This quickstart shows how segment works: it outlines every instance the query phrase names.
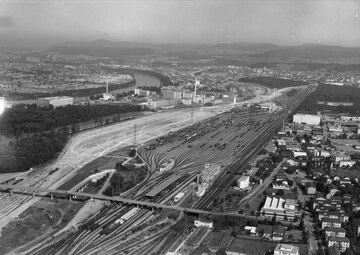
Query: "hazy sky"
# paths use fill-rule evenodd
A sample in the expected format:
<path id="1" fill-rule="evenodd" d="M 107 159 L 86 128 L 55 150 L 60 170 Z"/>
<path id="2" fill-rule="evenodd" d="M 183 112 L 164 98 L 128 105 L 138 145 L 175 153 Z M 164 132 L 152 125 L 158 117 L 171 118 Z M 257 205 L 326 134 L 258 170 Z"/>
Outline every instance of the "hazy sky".
<path id="1" fill-rule="evenodd" d="M 21 43 L 42 41 L 48 43 L 61 42 L 67 40 L 86 40 L 101 39 L 163 43 L 215 43 L 222 42 L 229 43 L 239 41 L 262 42 L 276 43 L 282 45 L 289 45 L 305 43 L 321 43 L 335 45 L 360 46 L 360 0 L 291 0 L 287 1 L 271 0 L 234 1 L 228 0 L 218 1 L 204 0 L 133 0 L 129 1 L 119 0 L 0 0 L 0 43 L 16 42 Z"/>

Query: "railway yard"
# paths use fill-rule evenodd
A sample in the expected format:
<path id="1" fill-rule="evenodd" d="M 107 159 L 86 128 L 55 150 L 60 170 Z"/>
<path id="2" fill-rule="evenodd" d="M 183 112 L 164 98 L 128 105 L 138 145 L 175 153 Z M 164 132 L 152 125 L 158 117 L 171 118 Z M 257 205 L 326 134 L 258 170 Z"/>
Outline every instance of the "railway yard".
<path id="1" fill-rule="evenodd" d="M 224 111 L 216 108 L 186 109 L 158 113 L 100 129 L 95 132 L 85 132 L 75 136 L 58 161 L 53 163 L 45 171 L 29 173 L 27 178 L 18 178 L 9 184 L 22 186 L 55 189 L 75 175 L 77 170 L 86 164 L 90 157 L 94 158 L 106 155 L 119 147 L 133 145 L 133 128 L 136 123 L 137 154 L 148 167 L 149 173 L 145 180 L 136 186 L 121 194 L 122 198 L 153 203 L 163 205 L 174 206 L 174 210 L 126 203 L 109 202 L 88 219 L 74 228 L 44 236 L 34 245 L 20 247 L 13 254 L 139 254 L 165 254 L 170 251 L 177 252 L 186 251 L 186 254 L 203 243 L 218 245 L 229 245 L 232 240 L 230 236 L 203 228 L 195 228 L 192 221 L 202 215 L 187 214 L 184 210 L 178 210 L 175 206 L 192 208 L 205 211 L 211 211 L 220 215 L 233 214 L 237 212 L 215 212 L 212 207 L 213 200 L 229 188 L 235 177 L 245 173 L 245 167 L 281 126 L 283 121 L 311 91 L 311 87 L 300 87 L 290 97 L 285 93 L 277 95 L 276 102 L 280 107 L 275 112 L 267 112 L 241 107 L 234 107 L 230 110 Z M 5 222 L 9 216 L 6 212 L 18 215 L 41 198 L 14 194 L 1 193 L 1 219 Z M 199 182 L 199 175 L 204 168 L 215 167 L 219 170 L 215 177 L 205 188 L 204 194 L 196 195 L 197 186 Z M 182 191 L 179 201 L 174 201 L 174 197 Z M 53 172 L 57 168 L 62 170 Z"/>

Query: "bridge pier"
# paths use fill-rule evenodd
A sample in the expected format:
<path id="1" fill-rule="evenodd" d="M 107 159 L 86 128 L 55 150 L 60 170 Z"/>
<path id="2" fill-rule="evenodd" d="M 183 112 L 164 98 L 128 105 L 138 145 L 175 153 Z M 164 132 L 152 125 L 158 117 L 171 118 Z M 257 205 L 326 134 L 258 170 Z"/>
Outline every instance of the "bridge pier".
<path id="1" fill-rule="evenodd" d="M 50 199 L 53 200 L 53 195 L 54 194 L 50 193 Z"/>
<path id="2" fill-rule="evenodd" d="M 32 194 L 32 198 L 35 198 L 35 191 L 33 191 Z"/>
<path id="3" fill-rule="evenodd" d="M 10 194 L 12 197 L 13 193 L 13 189 L 10 189 Z"/>
<path id="4" fill-rule="evenodd" d="M 72 195 L 69 195 L 69 201 L 72 202 Z"/>

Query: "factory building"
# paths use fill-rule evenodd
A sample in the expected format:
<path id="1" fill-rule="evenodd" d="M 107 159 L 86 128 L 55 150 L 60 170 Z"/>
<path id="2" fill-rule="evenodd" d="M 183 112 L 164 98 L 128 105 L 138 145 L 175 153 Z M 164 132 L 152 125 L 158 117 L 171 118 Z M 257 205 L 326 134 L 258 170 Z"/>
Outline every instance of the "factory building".
<path id="1" fill-rule="evenodd" d="M 298 124 L 318 125 L 320 124 L 321 118 L 321 117 L 317 115 L 303 114 L 295 114 L 293 117 L 293 123 Z"/>
<path id="2" fill-rule="evenodd" d="M 264 205 L 262 209 L 261 208 L 261 213 L 263 213 L 265 217 L 271 218 L 275 215 L 277 219 L 283 220 L 285 217 L 289 220 L 293 220 L 295 216 L 296 209 L 295 208 L 295 200 L 293 199 L 284 199 L 280 197 L 267 197 Z"/>
<path id="3" fill-rule="evenodd" d="M 275 109 L 275 103 L 269 102 L 265 102 L 267 103 L 261 103 L 260 105 L 260 109 L 264 111 L 266 111 L 273 112 Z"/>
<path id="4" fill-rule="evenodd" d="M 71 105 L 73 104 L 73 98 L 71 97 L 66 96 L 63 96 L 59 97 L 54 97 L 38 98 L 37 101 L 37 106 L 40 107 L 48 107 L 52 104 L 54 108 L 62 106 Z"/>
<path id="5" fill-rule="evenodd" d="M 177 104 L 177 100 L 171 99 L 162 99 L 158 100 L 151 100 L 149 103 L 150 107 L 154 108 L 158 108 L 174 106 Z"/>
<path id="6" fill-rule="evenodd" d="M 166 99 L 181 99 L 182 97 L 182 92 L 178 91 L 163 91 L 162 94 L 163 98 Z"/>
<path id="7" fill-rule="evenodd" d="M 237 95 L 235 94 L 233 95 L 223 95 L 223 96 L 222 100 L 224 104 L 225 103 L 235 104 L 237 100 Z"/>
<path id="8" fill-rule="evenodd" d="M 134 89 L 134 95 L 143 96 L 148 96 L 150 95 L 150 91 L 138 89 Z"/>

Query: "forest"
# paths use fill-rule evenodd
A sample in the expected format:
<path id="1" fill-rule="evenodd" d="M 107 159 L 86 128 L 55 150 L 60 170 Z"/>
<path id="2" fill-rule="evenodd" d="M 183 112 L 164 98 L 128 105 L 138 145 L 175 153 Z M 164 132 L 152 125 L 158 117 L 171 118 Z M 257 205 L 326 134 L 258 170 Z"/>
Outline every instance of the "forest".
<path id="1" fill-rule="evenodd" d="M 251 83 L 256 83 L 264 86 L 269 88 L 280 89 L 288 87 L 294 87 L 307 85 L 309 83 L 302 81 L 296 81 L 278 78 L 272 77 L 262 76 L 258 76 L 260 77 L 244 77 L 239 79 L 240 82 Z"/>
<path id="2" fill-rule="evenodd" d="M 54 109 L 50 108 L 39 108 L 34 104 L 32 105 L 18 105 L 6 110 L 0 119 L 0 136 L 10 138 L 9 142 L 1 144 L 0 153 L 0 173 L 26 171 L 32 167 L 44 164 L 56 158 L 64 147 L 70 135 L 69 130 L 66 126 L 90 120 L 100 121 L 104 117 L 113 114 L 120 114 L 142 110 L 140 106 L 128 105 L 119 106 L 113 105 L 73 106 L 58 107 Z"/>
<path id="3" fill-rule="evenodd" d="M 334 113 L 349 113 L 350 115 L 359 114 L 360 108 L 360 88 L 344 86 L 340 86 L 324 84 L 319 84 L 314 92 L 309 95 L 300 105 L 297 110 L 297 112 L 310 113 L 315 113 L 319 111 L 324 111 L 328 110 Z M 319 104 L 319 102 L 351 102 L 354 104 L 351 106 L 331 106 L 324 104 Z"/>

